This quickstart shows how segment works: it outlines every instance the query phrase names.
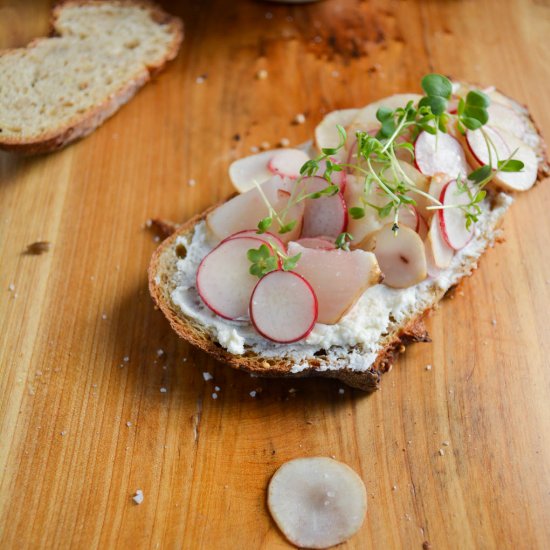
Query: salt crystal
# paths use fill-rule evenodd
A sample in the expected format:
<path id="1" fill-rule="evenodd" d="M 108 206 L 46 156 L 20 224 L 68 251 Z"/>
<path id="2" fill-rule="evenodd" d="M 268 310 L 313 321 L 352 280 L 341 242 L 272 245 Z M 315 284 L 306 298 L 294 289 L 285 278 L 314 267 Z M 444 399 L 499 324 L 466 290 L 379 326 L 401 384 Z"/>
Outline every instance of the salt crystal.
<path id="1" fill-rule="evenodd" d="M 429 365 L 426 365 L 425 369 L 428 370 L 428 371 L 432 369 L 432 365 L 431 364 L 427 364 Z"/>
<path id="2" fill-rule="evenodd" d="M 127 363 L 127 361 L 128 363 L 130 359 L 129 356 L 125 356 L 123 359 L 123 361 Z"/>
<path id="3" fill-rule="evenodd" d="M 132 426 L 132 422 L 128 421 L 127 420 L 126 425 L 127 427 L 131 427 Z"/>
<path id="4" fill-rule="evenodd" d="M 287 138 L 281 138 L 280 142 L 279 140 L 279 145 L 282 147 L 288 147 L 290 144 L 290 140 Z"/>
<path id="5" fill-rule="evenodd" d="M 161 393 L 166 393 L 167 391 L 168 390 L 164 387 L 161 387 L 160 390 Z"/>
<path id="6" fill-rule="evenodd" d="M 444 449 L 440 448 L 442 449 L 439 449 L 439 454 L 442 456 L 444 456 L 445 452 Z"/>
<path id="7" fill-rule="evenodd" d="M 256 397 L 257 393 L 257 392 L 253 390 L 253 391 L 250 392 L 249 395 L 254 398 Z"/>
<path id="8" fill-rule="evenodd" d="M 165 352 L 164 351 L 164 350 L 159 348 L 156 353 L 157 353 L 158 358 L 159 357 L 163 356 Z"/>
<path id="9" fill-rule="evenodd" d="M 133 501 L 138 505 L 142 503 L 144 498 L 142 490 L 138 489 L 137 491 L 136 489 L 136 494 L 132 497 Z"/>
<path id="10" fill-rule="evenodd" d="M 204 372 L 202 373 L 204 380 L 204 381 L 208 381 L 213 379 L 213 376 L 208 372 Z"/>
<path id="11" fill-rule="evenodd" d="M 340 388 L 338 391 L 339 394 L 342 395 L 346 392 L 345 391 L 344 388 Z"/>
<path id="12" fill-rule="evenodd" d="M 218 397 L 217 393 L 212 393 L 212 399 L 214 399 L 214 400 L 218 398 Z"/>
<path id="13" fill-rule="evenodd" d="M 215 391 L 220 391 L 221 389 L 219 386 L 215 386 Z"/>
<path id="14" fill-rule="evenodd" d="M 296 124 L 304 124 L 306 119 L 304 114 L 302 113 L 298 113 L 294 118 L 293 122 Z"/>

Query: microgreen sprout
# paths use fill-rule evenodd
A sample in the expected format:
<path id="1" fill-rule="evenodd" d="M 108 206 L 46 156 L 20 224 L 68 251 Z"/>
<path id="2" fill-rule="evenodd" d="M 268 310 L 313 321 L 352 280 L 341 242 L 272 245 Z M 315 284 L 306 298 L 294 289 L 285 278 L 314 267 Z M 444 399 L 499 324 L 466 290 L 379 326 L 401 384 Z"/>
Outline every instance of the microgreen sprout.
<path id="1" fill-rule="evenodd" d="M 264 243 L 257 249 L 249 249 L 246 256 L 251 263 L 249 273 L 260 278 L 270 272 L 278 269 L 281 264 L 283 271 L 289 271 L 294 270 L 301 256 L 301 253 L 291 257 L 288 256 L 275 245 L 269 246 Z"/>

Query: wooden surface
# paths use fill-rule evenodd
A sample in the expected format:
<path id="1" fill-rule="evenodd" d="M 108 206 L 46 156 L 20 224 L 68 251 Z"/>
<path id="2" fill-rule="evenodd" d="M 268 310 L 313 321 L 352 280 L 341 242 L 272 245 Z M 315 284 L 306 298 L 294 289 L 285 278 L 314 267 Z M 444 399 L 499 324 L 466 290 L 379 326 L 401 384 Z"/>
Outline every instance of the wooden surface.
<path id="1" fill-rule="evenodd" d="M 0 153 L 0 548 L 145 548 L 274 549 L 288 546 L 266 512 L 265 491 L 269 477 L 285 460 L 306 455 L 332 455 L 353 467 L 364 478 L 370 498 L 367 519 L 359 534 L 342 549 L 421 548 L 426 541 L 434 548 L 550 548 L 550 246 L 550 185 L 541 185 L 518 198 L 505 222 L 506 242 L 487 254 L 478 273 L 428 321 L 434 344 L 413 345 L 384 379 L 381 391 L 369 397 L 329 381 L 265 381 L 228 370 L 178 340 L 147 295 L 145 270 L 156 243 L 143 225 L 151 216 L 183 221 L 232 191 L 225 172 L 231 160 L 250 153 L 250 147 L 287 138 L 295 145 L 307 139 L 325 110 L 361 105 L 397 91 L 416 91 L 420 76 L 434 69 L 464 80 L 494 85 L 529 105 L 542 129 L 550 134 L 548 87 L 550 80 L 550 5 L 547 0 L 375 1 L 334 0 L 298 7 L 248 1 L 174 2 L 173 10 L 186 20 L 186 36 L 181 53 L 163 74 L 92 136 L 54 155 L 25 159 Z M 5 0 L 0 5 L 0 47 L 22 45 L 47 28 L 48 2 Z M 38 240 L 51 241 L 51 251 L 39 256 L 25 255 L 26 245 Z M 290 124 L 299 111 L 307 114 L 304 126 Z M 144 502 L 136 506 L 130 496 L 142 489 Z M 253 78 L 260 67 L 269 71 L 266 81 Z M 214 381 L 204 382 L 202 372 L 212 372 Z"/>

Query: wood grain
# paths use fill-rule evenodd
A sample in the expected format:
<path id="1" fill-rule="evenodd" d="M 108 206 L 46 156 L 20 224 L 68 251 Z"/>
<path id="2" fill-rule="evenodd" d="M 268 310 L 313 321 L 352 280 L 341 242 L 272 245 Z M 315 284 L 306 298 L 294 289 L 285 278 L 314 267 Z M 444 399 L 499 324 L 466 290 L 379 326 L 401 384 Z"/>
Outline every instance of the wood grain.
<path id="1" fill-rule="evenodd" d="M 398 91 L 415 90 L 422 74 L 434 69 L 464 80 L 494 85 L 529 105 L 542 129 L 550 134 L 547 92 L 550 79 L 550 8 L 547 2 L 520 0 L 497 1 L 334 0 L 296 7 L 249 1 L 207 0 L 166 5 L 186 21 L 186 40 L 177 61 L 89 138 L 50 156 L 23 159 L 0 153 L 0 548 L 231 548 L 272 549 L 289 547 L 265 511 L 265 488 L 271 474 L 285 460 L 304 455 L 332 455 L 354 467 L 366 481 L 370 507 L 363 529 L 344 548 L 442 548 L 548 548 L 550 544 L 550 312 L 549 185 L 541 185 L 518 198 L 505 222 L 506 242 L 487 253 L 478 272 L 428 321 L 434 344 L 412 346 L 383 381 L 383 390 L 369 397 L 327 381 L 281 381 L 253 379 L 218 365 L 180 341 L 152 305 L 146 289 L 146 267 L 156 243 L 142 225 L 151 216 L 183 221 L 231 192 L 226 172 L 230 160 L 248 154 L 251 147 L 288 138 L 294 145 L 305 140 L 326 110 L 359 105 Z M 0 2 L 0 47 L 18 46 L 47 29 L 48 1 Z M 23 254 L 28 244 L 38 240 L 51 241 L 52 250 L 39 256 Z M 130 496 L 141 488 L 145 501 L 136 506 Z M 298 112 L 306 113 L 305 125 L 290 124 Z M 267 80 L 254 79 L 260 67 L 268 70 Z M 204 382 L 202 372 L 212 372 L 215 381 Z"/>

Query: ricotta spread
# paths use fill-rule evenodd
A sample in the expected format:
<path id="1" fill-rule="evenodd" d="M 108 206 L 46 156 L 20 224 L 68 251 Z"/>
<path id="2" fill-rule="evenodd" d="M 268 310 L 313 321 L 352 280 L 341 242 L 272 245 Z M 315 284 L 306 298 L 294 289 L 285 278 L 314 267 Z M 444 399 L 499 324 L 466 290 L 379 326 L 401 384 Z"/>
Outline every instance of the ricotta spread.
<path id="1" fill-rule="evenodd" d="M 197 224 L 192 237 L 179 236 L 175 245 L 183 245 L 187 251 L 186 257 L 177 261 L 177 269 L 174 275 L 175 286 L 170 298 L 183 314 L 201 324 L 217 342 L 229 352 L 238 355 L 250 350 L 267 357 L 278 356 L 293 359 L 292 373 L 308 368 L 307 360 L 322 349 L 331 362 L 317 370 L 340 369 L 344 361 L 347 368 L 358 371 L 365 371 L 373 364 L 381 347 L 381 340 L 395 328 L 433 304 L 433 294 L 447 290 L 475 267 L 477 260 L 496 237 L 495 226 L 513 200 L 503 192 L 497 196 L 492 209 L 484 203 L 484 212 L 475 228 L 475 235 L 468 245 L 455 254 L 449 267 L 434 277 L 430 277 L 416 285 L 405 289 L 394 289 L 379 283 L 367 289 L 349 312 L 335 325 L 316 324 L 309 336 L 302 341 L 290 344 L 279 344 L 266 340 L 255 331 L 251 324 L 245 321 L 228 321 L 214 314 L 202 301 L 196 289 L 195 277 L 200 261 L 213 247 L 208 240 L 207 228 L 204 221 Z"/>

